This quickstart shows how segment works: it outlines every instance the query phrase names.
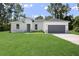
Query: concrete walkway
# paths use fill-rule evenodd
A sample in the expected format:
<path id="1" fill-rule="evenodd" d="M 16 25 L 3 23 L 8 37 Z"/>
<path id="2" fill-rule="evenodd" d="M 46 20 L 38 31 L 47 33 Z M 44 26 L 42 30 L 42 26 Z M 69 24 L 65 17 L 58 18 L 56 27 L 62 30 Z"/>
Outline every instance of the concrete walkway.
<path id="1" fill-rule="evenodd" d="M 71 34 L 51 34 L 53 35 L 66 40 L 78 45 L 79 45 L 79 35 Z"/>

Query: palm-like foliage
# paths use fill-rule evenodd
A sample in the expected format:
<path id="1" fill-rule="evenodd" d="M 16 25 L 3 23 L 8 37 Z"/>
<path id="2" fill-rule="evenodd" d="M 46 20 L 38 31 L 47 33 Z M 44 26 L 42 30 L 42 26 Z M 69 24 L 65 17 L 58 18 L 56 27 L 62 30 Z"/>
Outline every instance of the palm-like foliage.
<path id="1" fill-rule="evenodd" d="M 79 16 L 76 16 L 74 21 L 72 25 L 73 25 L 74 29 L 74 30 L 79 32 Z M 77 4 L 78 10 L 79 8 L 79 4 Z"/>
<path id="2" fill-rule="evenodd" d="M 79 16 L 76 16 L 75 19 L 74 23 L 73 21 L 73 26 L 75 27 L 79 27 Z"/>
<path id="3" fill-rule="evenodd" d="M 66 5 L 65 5 L 61 3 L 50 3 L 48 6 L 47 12 L 48 10 L 49 14 L 50 12 L 52 16 L 53 14 L 55 17 L 56 18 L 63 19 L 64 14 L 68 14 L 67 13 L 70 9 L 67 3 Z"/>
<path id="4" fill-rule="evenodd" d="M 79 32 L 79 16 L 76 16 L 74 21 L 72 25 L 73 25 L 75 31 Z"/>

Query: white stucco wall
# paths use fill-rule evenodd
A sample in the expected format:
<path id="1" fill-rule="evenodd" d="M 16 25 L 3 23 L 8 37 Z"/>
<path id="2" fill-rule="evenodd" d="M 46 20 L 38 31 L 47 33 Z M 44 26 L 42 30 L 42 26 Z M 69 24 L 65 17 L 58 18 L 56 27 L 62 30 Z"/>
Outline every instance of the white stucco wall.
<path id="1" fill-rule="evenodd" d="M 30 19 L 26 19 L 25 22 L 19 21 L 17 21 L 11 22 L 11 32 L 27 32 L 27 24 L 30 24 L 30 31 L 32 31 L 32 21 Z M 20 28 L 18 29 L 16 28 L 16 24 L 19 24 Z"/>
<path id="2" fill-rule="evenodd" d="M 48 33 L 48 25 L 65 25 L 65 32 L 68 32 L 68 22 L 62 21 L 56 22 L 58 21 L 49 22 L 45 21 L 47 22 L 44 22 L 43 27 L 43 31 Z"/>
<path id="3" fill-rule="evenodd" d="M 26 28 L 26 32 L 27 30 L 27 24 L 30 24 L 30 31 L 32 31 L 32 20 L 28 19 L 25 20 Z"/>
<path id="4" fill-rule="evenodd" d="M 32 25 L 32 31 L 43 30 L 43 22 L 39 21 L 41 22 L 33 22 Z M 35 30 L 35 24 L 37 24 L 37 30 Z"/>
<path id="5" fill-rule="evenodd" d="M 11 32 L 25 32 L 26 31 L 26 27 L 25 23 L 19 22 L 12 22 L 11 25 Z M 16 24 L 19 24 L 19 29 L 16 28 Z"/>
<path id="6" fill-rule="evenodd" d="M 22 22 L 17 21 L 15 22 L 11 22 L 11 32 L 27 32 L 27 24 L 30 24 L 30 31 L 31 31 L 43 30 L 43 31 L 48 33 L 48 25 L 65 25 L 65 32 L 68 32 L 68 23 L 70 22 L 64 21 L 38 21 L 32 22 L 31 20 L 27 19 L 24 23 Z M 20 28 L 18 29 L 16 28 L 16 24 L 19 24 Z M 37 28 L 38 26 L 37 30 L 35 30 L 35 24 L 37 24 Z"/>

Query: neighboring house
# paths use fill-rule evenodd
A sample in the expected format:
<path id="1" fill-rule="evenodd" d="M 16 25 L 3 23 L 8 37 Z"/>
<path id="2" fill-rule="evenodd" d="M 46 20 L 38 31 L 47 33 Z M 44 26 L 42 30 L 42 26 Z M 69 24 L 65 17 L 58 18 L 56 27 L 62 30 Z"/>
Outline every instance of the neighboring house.
<path id="1" fill-rule="evenodd" d="M 68 31 L 68 25 L 69 21 L 65 21 L 57 19 L 54 19 L 47 21 L 39 19 L 41 20 L 34 20 L 33 22 L 33 20 L 29 18 L 25 18 L 27 19 L 23 22 L 21 21 L 17 21 L 11 22 L 11 32 L 25 32 L 38 31 L 42 30 L 43 31 L 47 33 L 67 33 Z"/>

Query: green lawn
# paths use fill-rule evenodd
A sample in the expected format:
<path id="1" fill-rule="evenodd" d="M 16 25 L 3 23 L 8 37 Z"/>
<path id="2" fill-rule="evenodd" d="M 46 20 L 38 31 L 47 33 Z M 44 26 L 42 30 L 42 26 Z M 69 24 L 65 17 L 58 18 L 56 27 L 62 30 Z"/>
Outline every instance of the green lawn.
<path id="1" fill-rule="evenodd" d="M 54 55 L 52 56 L 57 55 L 55 56 L 60 55 L 62 55 L 60 56 L 65 55 L 79 55 L 79 46 L 71 43 L 69 42 L 56 37 L 49 34 L 42 34 L 44 33 L 40 34 L 31 34 L 17 33 L 2 32 L 0 32 L 0 55 L 3 56 L 8 56 L 6 55 L 11 56 L 19 56 L 17 55 L 22 56 L 28 56 L 26 55 L 32 56 L 30 55 L 37 56 L 47 56 L 45 55 L 49 56 Z"/>

